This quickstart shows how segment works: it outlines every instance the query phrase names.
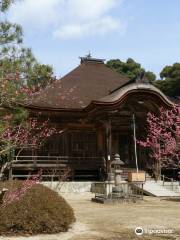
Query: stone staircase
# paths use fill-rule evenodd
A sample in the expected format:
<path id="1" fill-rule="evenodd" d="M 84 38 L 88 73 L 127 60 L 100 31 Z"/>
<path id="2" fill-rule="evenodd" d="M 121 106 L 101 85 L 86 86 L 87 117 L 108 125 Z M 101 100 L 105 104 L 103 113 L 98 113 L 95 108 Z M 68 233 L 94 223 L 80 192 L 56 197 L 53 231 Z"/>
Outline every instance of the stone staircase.
<path id="1" fill-rule="evenodd" d="M 180 183 L 178 182 L 177 181 L 172 183 L 173 182 L 164 182 L 163 184 L 163 181 L 158 181 L 157 184 L 160 184 L 158 185 L 162 186 L 168 190 L 175 192 L 175 193 L 180 194 Z"/>
<path id="2" fill-rule="evenodd" d="M 179 182 L 175 181 L 171 182 L 170 179 L 171 181 L 170 177 L 169 179 L 165 177 L 164 179 L 168 180 L 166 181 L 155 181 L 153 177 L 148 173 L 146 171 L 146 181 L 143 186 L 143 190 L 144 194 L 151 196 L 160 197 L 180 197 L 180 189 Z M 126 181 L 128 177 L 128 173 L 131 172 L 136 171 L 136 169 L 130 168 L 123 168 L 123 174 L 122 178 Z M 134 187 L 138 189 L 141 188 L 137 185 L 139 184 L 134 183 Z"/>
<path id="3" fill-rule="evenodd" d="M 143 190 L 144 194 L 151 196 L 158 197 L 180 197 L 180 187 L 178 185 L 174 185 L 173 189 L 170 184 L 169 187 L 161 185 L 164 183 L 162 181 L 159 181 L 157 182 L 153 180 L 149 180 L 144 183 Z M 138 188 L 138 185 L 135 186 Z M 165 183 L 166 185 L 167 183 L 167 182 Z"/>

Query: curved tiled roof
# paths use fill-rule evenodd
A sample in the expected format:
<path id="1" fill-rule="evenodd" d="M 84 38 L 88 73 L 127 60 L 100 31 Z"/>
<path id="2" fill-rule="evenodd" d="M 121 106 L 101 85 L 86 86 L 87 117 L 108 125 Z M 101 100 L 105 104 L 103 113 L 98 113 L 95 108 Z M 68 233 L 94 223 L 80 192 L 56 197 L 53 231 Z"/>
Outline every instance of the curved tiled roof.
<path id="1" fill-rule="evenodd" d="M 97 100 L 106 96 L 111 92 L 116 89 L 126 84 L 130 81 L 127 77 L 116 72 L 107 67 L 102 61 L 82 61 L 81 65 L 80 65 L 60 80 L 53 83 L 45 89 L 33 96 L 32 100 L 28 105 L 31 107 L 39 108 L 58 109 L 82 109 L 89 105 L 93 100 Z"/>
<path id="2" fill-rule="evenodd" d="M 174 103 L 164 95 L 161 91 L 151 84 L 137 81 L 133 83 L 126 75 L 121 75 L 107 67 L 101 59 L 83 58 L 80 65 L 60 80 L 53 83 L 45 89 L 33 96 L 32 100 L 28 103 L 28 107 L 33 108 L 39 109 L 56 110 L 63 110 L 67 111 L 72 110 L 81 110 L 90 108 L 94 105 L 105 104 L 115 104 L 121 100 L 125 96 L 132 92 L 138 92 L 139 90 L 142 92 L 146 92 L 157 95 L 165 104 L 170 106 Z"/>
<path id="3" fill-rule="evenodd" d="M 137 91 L 137 90 L 153 92 L 157 94 L 163 99 L 166 104 L 171 105 L 174 103 L 163 93 L 157 88 L 151 84 L 143 83 L 131 83 L 113 92 L 113 93 L 98 100 L 97 102 L 107 103 L 111 103 L 119 101 L 124 95 L 130 93 L 132 91 Z"/>

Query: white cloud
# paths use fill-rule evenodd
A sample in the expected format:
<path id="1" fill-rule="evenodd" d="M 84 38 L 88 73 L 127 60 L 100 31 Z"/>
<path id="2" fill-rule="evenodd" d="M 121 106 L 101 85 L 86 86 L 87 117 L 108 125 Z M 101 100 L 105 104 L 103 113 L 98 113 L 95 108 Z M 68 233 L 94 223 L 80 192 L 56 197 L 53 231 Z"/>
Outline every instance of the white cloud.
<path id="1" fill-rule="evenodd" d="M 90 20 L 94 18 L 98 18 L 108 12 L 109 12 L 109 10 L 116 6 L 116 5 L 119 0 L 79 0 L 68 0 L 67 3 L 68 9 L 71 14 L 76 17 L 83 20 Z"/>
<path id="2" fill-rule="evenodd" d="M 58 8 L 61 1 L 57 0 L 25 0 L 21 1 L 16 1 L 18 2 L 11 7 L 9 14 L 10 20 L 12 21 L 21 23 L 23 25 L 28 26 L 31 28 L 35 27 L 36 28 L 40 28 L 48 25 L 55 24 L 56 19 L 58 16 L 57 8 Z"/>
<path id="3" fill-rule="evenodd" d="M 101 19 L 98 19 L 95 21 L 84 23 L 78 24 L 70 24 L 62 26 L 61 28 L 56 30 L 53 32 L 53 36 L 57 38 L 66 38 L 64 39 L 71 38 L 83 37 L 90 35 L 94 35 L 98 34 L 101 35 L 106 34 L 106 33 L 111 31 L 118 30 L 119 29 L 121 25 L 119 21 L 114 19 L 110 17 L 105 17 Z"/>
<path id="4" fill-rule="evenodd" d="M 17 22 L 23 25 L 26 29 L 40 31 L 49 31 L 56 38 L 67 38 L 75 38 L 89 36 L 98 34 L 102 35 L 112 31 L 122 30 L 123 26 L 121 22 L 118 18 L 112 16 L 111 10 L 117 6 L 123 0 L 25 0 L 19 2 L 12 7 L 9 14 L 10 20 Z"/>

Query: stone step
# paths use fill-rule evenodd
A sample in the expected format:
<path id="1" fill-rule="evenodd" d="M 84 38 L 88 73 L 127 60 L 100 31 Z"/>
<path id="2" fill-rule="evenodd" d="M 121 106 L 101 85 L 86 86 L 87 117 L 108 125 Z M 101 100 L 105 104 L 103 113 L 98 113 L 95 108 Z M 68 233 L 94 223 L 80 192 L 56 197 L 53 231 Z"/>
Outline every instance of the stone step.
<path id="1" fill-rule="evenodd" d="M 159 185 L 157 182 L 153 181 L 148 181 L 144 183 L 143 189 L 144 193 L 151 196 L 160 197 L 180 197 L 180 193 L 178 193 L 174 191 L 168 189 L 163 186 Z M 136 186 L 137 188 L 139 187 L 137 186 Z"/>

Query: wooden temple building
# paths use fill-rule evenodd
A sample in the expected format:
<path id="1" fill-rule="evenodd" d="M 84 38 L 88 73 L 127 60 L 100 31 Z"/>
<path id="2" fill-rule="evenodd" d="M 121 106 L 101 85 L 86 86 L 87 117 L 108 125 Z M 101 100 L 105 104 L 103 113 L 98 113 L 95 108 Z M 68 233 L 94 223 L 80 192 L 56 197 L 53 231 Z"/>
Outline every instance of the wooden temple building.
<path id="1" fill-rule="evenodd" d="M 137 139 L 146 134 L 145 128 L 147 113 L 150 111 L 157 112 L 161 106 L 169 109 L 173 104 L 162 92 L 151 84 L 144 78 L 140 78 L 133 81 L 122 75 L 108 68 L 102 59 L 96 59 L 89 57 L 83 57 L 81 61 L 80 65 L 61 79 L 53 83 L 34 97 L 26 107 L 29 111 L 31 116 L 50 120 L 51 125 L 58 127 L 61 131 L 60 133 L 50 137 L 44 146 L 36 151 L 36 156 L 34 162 L 30 164 L 31 150 L 27 151 L 22 160 L 20 155 L 17 159 L 13 167 L 11 173 L 16 172 L 17 177 L 22 175 L 22 170 L 32 171 L 41 167 L 51 170 L 58 167 L 68 167 L 71 171 L 70 179 L 88 180 L 89 179 L 105 179 L 109 170 L 109 163 L 113 158 L 115 154 L 119 154 L 121 159 L 124 163 L 124 169 L 132 169 L 136 167 L 134 149 L 133 116 L 135 117 Z M 150 159 L 148 150 L 137 145 L 137 152 L 139 169 L 147 171 L 154 168 L 153 160 Z M 26 168 L 22 168 L 22 161 L 26 162 Z"/>

